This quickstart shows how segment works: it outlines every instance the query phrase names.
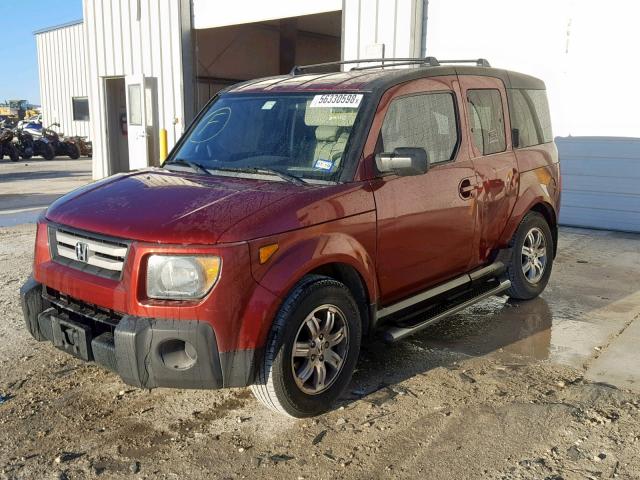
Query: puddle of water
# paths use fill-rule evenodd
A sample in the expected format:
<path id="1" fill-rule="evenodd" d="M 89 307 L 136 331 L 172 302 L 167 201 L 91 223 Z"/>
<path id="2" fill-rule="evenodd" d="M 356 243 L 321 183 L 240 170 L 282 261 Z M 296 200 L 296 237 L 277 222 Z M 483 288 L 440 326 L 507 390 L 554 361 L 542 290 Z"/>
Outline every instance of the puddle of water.
<path id="1" fill-rule="evenodd" d="M 506 301 L 504 297 L 496 297 L 480 303 L 429 328 L 415 337 L 414 341 L 425 347 L 435 347 L 451 350 L 468 355 L 479 356 L 491 354 L 498 355 L 517 355 L 533 361 L 549 359 L 551 351 L 552 325 L 553 321 L 551 309 L 543 298 L 537 298 L 531 301 L 518 303 Z"/>

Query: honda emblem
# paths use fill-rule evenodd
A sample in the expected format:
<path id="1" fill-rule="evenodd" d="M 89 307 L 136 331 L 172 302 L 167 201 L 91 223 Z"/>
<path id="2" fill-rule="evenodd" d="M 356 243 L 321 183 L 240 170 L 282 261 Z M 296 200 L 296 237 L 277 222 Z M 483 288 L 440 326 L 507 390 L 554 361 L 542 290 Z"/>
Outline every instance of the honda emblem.
<path id="1" fill-rule="evenodd" d="M 83 242 L 77 242 L 75 246 L 75 251 L 77 260 L 86 263 L 88 260 L 88 253 L 89 251 L 88 244 Z"/>

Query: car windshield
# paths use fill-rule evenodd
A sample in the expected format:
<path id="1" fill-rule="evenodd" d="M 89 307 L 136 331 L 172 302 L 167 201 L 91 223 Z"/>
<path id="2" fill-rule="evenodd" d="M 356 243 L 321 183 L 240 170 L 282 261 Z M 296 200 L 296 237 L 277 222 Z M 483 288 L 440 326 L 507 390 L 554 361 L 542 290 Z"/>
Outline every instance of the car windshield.
<path id="1" fill-rule="evenodd" d="M 282 179 L 313 181 L 337 181 L 345 162 L 346 149 L 364 94 L 354 93 L 339 94 L 325 93 L 308 94 L 280 94 L 270 95 L 230 94 L 224 95 L 210 105 L 194 127 L 190 131 L 177 152 L 172 157 L 168 164 L 203 167 L 213 174 L 258 173 L 269 173 Z"/>

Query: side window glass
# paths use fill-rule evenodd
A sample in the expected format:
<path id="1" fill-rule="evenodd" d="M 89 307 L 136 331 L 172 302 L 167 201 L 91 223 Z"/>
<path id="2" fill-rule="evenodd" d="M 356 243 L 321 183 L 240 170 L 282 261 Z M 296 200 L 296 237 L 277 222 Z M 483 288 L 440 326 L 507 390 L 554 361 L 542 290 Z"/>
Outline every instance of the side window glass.
<path id="1" fill-rule="evenodd" d="M 467 93 L 468 106 L 473 140 L 482 155 L 488 155 L 504 151 L 506 148 L 506 142 L 503 109 L 500 91 L 496 89 L 483 89 L 481 90 L 469 90 Z"/>
<path id="2" fill-rule="evenodd" d="M 511 107 L 511 119 L 512 127 L 518 130 L 518 139 L 519 137 L 518 147 L 523 148 L 539 144 L 538 135 L 534 118 L 534 114 L 530 104 L 524 96 L 522 91 L 517 89 L 511 89 L 508 94 Z"/>
<path id="3" fill-rule="evenodd" d="M 380 148 L 385 152 L 391 152 L 400 147 L 420 147 L 425 149 L 432 164 L 448 161 L 453 159 L 459 139 L 459 134 L 453 95 L 448 93 L 432 93 L 398 98 L 392 102 L 387 112 L 381 129 Z"/>
<path id="4" fill-rule="evenodd" d="M 546 91 L 544 90 L 527 90 L 523 93 L 529 97 L 539 123 L 542 137 L 541 143 L 547 143 L 553 141 L 553 136 L 551 126 L 550 114 Z"/>

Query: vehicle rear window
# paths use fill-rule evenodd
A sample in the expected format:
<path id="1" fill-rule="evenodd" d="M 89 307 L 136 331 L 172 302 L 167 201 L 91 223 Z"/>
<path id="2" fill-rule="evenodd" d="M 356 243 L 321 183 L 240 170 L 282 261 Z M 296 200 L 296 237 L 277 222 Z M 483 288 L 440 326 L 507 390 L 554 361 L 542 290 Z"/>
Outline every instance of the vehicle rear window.
<path id="1" fill-rule="evenodd" d="M 385 117 L 381 132 L 381 147 L 384 152 L 391 152 L 400 147 L 419 147 L 424 148 L 428 155 L 430 162 L 434 164 L 451 160 L 454 156 L 459 137 L 454 100 L 453 95 L 448 93 L 431 93 L 397 98 L 391 103 Z"/>
<path id="2" fill-rule="evenodd" d="M 545 90 L 509 89 L 508 95 L 511 117 L 512 128 L 518 129 L 519 148 L 523 148 L 550 142 L 553 140 L 548 102 Z"/>
<path id="3" fill-rule="evenodd" d="M 477 90 L 468 90 L 467 97 L 472 137 L 477 148 L 482 155 L 488 155 L 503 152 L 506 148 L 506 141 L 503 109 L 500 91 L 496 89 L 479 89 Z"/>

